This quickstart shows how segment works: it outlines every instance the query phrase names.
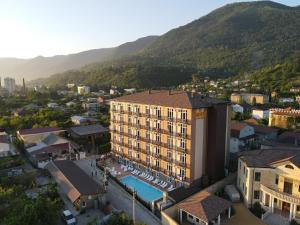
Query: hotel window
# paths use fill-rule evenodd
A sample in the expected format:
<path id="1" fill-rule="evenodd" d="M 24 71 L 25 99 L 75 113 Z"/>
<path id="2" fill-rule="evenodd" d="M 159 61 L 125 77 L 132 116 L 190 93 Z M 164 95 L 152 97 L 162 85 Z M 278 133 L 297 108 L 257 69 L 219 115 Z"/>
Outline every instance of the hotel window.
<path id="1" fill-rule="evenodd" d="M 183 120 L 186 120 L 187 118 L 187 110 L 181 110 L 181 114 L 180 112 L 181 117 L 179 117 Z"/>
<path id="2" fill-rule="evenodd" d="M 254 190 L 254 199 L 260 199 L 260 191 L 258 190 Z"/>
<path id="3" fill-rule="evenodd" d="M 120 111 L 123 112 L 124 108 L 123 109 L 123 105 L 118 106 L 120 107 Z"/>
<path id="4" fill-rule="evenodd" d="M 168 108 L 168 119 L 173 119 L 173 112 L 174 110 L 172 108 Z"/>
<path id="5" fill-rule="evenodd" d="M 128 123 L 130 126 L 132 122 L 132 118 L 130 117 L 128 117 Z"/>
<path id="6" fill-rule="evenodd" d="M 180 162 L 185 163 L 186 161 L 186 154 L 180 154 Z"/>
<path id="7" fill-rule="evenodd" d="M 167 154 L 168 159 L 172 159 L 172 152 L 170 151 L 168 151 Z"/>
<path id="8" fill-rule="evenodd" d="M 146 151 L 148 152 L 149 151 L 150 153 L 150 144 L 147 143 L 146 146 Z"/>
<path id="9" fill-rule="evenodd" d="M 298 192 L 300 192 L 300 184 L 298 187 Z"/>
<path id="10" fill-rule="evenodd" d="M 136 158 L 139 159 L 140 159 L 140 154 L 138 153 L 136 153 Z"/>
<path id="11" fill-rule="evenodd" d="M 156 146 L 155 149 L 155 153 L 156 155 L 160 155 L 160 148 Z"/>
<path id="12" fill-rule="evenodd" d="M 132 112 L 131 111 L 131 105 L 128 105 L 128 113 Z"/>
<path id="13" fill-rule="evenodd" d="M 128 156 L 131 157 L 132 157 L 132 150 L 130 148 L 128 151 Z"/>
<path id="14" fill-rule="evenodd" d="M 140 142 L 136 142 L 136 148 L 139 149 L 140 149 Z"/>
<path id="15" fill-rule="evenodd" d="M 146 139 L 148 139 L 149 141 L 150 137 L 150 132 L 148 130 L 146 133 Z"/>
<path id="16" fill-rule="evenodd" d="M 161 161 L 157 160 L 155 162 L 156 167 L 160 167 L 160 162 Z"/>
<path id="17" fill-rule="evenodd" d="M 186 134 L 186 129 L 187 129 L 186 125 L 180 124 L 180 134 L 183 136 L 187 135 Z"/>
<path id="18" fill-rule="evenodd" d="M 180 148 L 185 149 L 186 149 L 186 140 L 185 139 L 181 139 L 180 142 Z"/>
<path id="19" fill-rule="evenodd" d="M 155 124 L 156 129 L 160 129 L 161 125 L 160 127 L 160 121 L 157 121 L 156 119 Z"/>
<path id="20" fill-rule="evenodd" d="M 116 109 L 116 105 L 114 104 L 112 104 L 112 108 L 114 112 Z"/>
<path id="21" fill-rule="evenodd" d="M 248 175 L 248 170 L 246 168 L 246 172 L 245 176 L 247 179 Z"/>
<path id="22" fill-rule="evenodd" d="M 168 172 L 172 172 L 172 165 L 168 163 L 167 166 L 167 168 Z"/>
<path id="23" fill-rule="evenodd" d="M 245 190 L 244 194 L 247 195 L 247 187 L 245 185 Z"/>
<path id="24" fill-rule="evenodd" d="M 255 181 L 260 181 L 261 177 L 261 173 L 259 172 L 255 172 Z"/>
<path id="25" fill-rule="evenodd" d="M 173 132 L 173 123 L 172 122 L 168 122 L 168 132 L 172 134 Z"/>
<path id="26" fill-rule="evenodd" d="M 136 138 L 139 139 L 140 137 L 140 131 L 138 129 L 136 132 Z"/>
<path id="27" fill-rule="evenodd" d="M 132 140 L 130 139 L 128 139 L 128 143 L 129 147 L 132 147 Z"/>
<path id="28" fill-rule="evenodd" d="M 150 163 L 150 157 L 148 156 L 146 156 L 146 162 L 149 163 Z"/>
<path id="29" fill-rule="evenodd" d="M 179 173 L 180 177 L 185 177 L 185 169 L 184 168 L 180 168 L 180 175 Z"/>
<path id="30" fill-rule="evenodd" d="M 146 121 L 146 126 L 149 130 L 150 126 L 150 120 L 148 118 Z"/>
<path id="31" fill-rule="evenodd" d="M 149 106 L 146 106 L 146 110 L 144 111 L 146 111 L 146 115 L 150 115 L 150 110 Z"/>
<path id="32" fill-rule="evenodd" d="M 120 122 L 124 122 L 124 116 L 122 115 L 120 115 Z"/>
<path id="33" fill-rule="evenodd" d="M 156 133 L 156 141 L 159 142 L 161 141 L 161 137 L 159 133 Z"/>
<path id="34" fill-rule="evenodd" d="M 167 140 L 168 148 L 173 148 L 173 138 L 169 136 L 168 136 Z"/>

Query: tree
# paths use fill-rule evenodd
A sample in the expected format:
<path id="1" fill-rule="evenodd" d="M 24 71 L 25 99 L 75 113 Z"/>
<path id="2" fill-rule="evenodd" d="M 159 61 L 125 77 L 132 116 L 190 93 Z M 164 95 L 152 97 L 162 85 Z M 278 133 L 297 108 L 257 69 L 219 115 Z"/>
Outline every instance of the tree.
<path id="1" fill-rule="evenodd" d="M 119 214 L 113 215 L 110 220 L 106 223 L 104 224 L 107 225 L 117 225 L 115 224 L 122 225 L 144 225 L 140 223 L 133 223 L 133 220 L 128 217 L 125 213 L 121 213 Z"/>

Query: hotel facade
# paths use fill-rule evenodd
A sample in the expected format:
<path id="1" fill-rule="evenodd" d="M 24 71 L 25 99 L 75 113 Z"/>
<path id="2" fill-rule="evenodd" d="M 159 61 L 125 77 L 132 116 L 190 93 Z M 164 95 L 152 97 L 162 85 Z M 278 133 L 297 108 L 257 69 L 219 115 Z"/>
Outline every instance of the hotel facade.
<path id="1" fill-rule="evenodd" d="M 266 211 L 268 213 L 277 213 L 285 216 L 290 220 L 295 219 L 299 221 L 300 217 L 300 150 L 278 149 L 266 149 L 262 150 L 257 150 L 243 153 L 243 155 L 239 158 L 238 167 L 238 174 L 237 185 L 243 196 L 244 202 L 247 207 L 252 207 L 254 203 L 259 202 Z"/>
<path id="2" fill-rule="evenodd" d="M 170 182 L 178 182 L 189 185 L 205 176 L 212 182 L 219 180 L 224 177 L 224 168 L 226 163 L 229 141 L 229 134 L 230 108 L 227 102 L 202 96 L 194 93 L 179 91 L 156 91 L 152 90 L 128 95 L 110 100 L 111 125 L 110 123 L 112 153 L 124 164 L 129 165 L 152 174 L 152 175 Z"/>

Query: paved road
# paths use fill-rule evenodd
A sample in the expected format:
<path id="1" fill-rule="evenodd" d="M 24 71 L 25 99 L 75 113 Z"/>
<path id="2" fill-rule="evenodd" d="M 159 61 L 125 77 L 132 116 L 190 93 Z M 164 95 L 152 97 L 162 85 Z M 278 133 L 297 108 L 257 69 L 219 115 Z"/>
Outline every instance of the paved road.
<path id="1" fill-rule="evenodd" d="M 117 184 L 114 183 L 114 181 L 110 181 L 108 186 L 107 193 L 107 200 L 110 201 L 114 208 L 125 211 L 128 215 L 132 217 L 132 199 L 130 195 L 124 190 L 120 188 Z M 157 225 L 161 224 L 158 218 L 157 218 L 148 210 L 138 203 L 137 203 L 135 209 L 136 207 L 135 213 L 136 217 L 136 221 L 145 223 L 149 225 Z M 102 178 L 101 171 L 94 166 L 95 165 L 91 166 L 91 160 L 89 159 L 85 159 L 77 161 L 76 160 L 76 164 L 84 170 L 87 174 L 91 176 L 92 171 L 98 170 L 97 171 L 97 176 L 98 177 L 94 176 L 92 177 L 100 184 L 102 184 Z"/>

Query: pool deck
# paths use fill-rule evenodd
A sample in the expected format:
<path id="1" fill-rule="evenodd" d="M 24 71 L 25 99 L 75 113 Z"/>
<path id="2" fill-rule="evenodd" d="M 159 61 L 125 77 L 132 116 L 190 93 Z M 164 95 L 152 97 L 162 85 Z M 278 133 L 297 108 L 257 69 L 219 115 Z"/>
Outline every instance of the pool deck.
<path id="1" fill-rule="evenodd" d="M 130 171 L 125 171 L 121 169 L 121 164 L 120 164 L 116 162 L 110 162 L 110 165 L 105 165 L 110 168 L 114 168 L 114 169 L 117 173 L 116 177 L 119 179 L 121 179 L 123 177 L 128 176 L 130 175 L 135 177 L 141 180 L 158 189 L 164 192 L 165 191 L 169 191 L 166 189 L 170 186 L 168 184 L 167 188 L 163 188 L 158 185 L 155 184 L 150 181 L 147 180 L 142 177 L 139 176 L 131 173 Z"/>

